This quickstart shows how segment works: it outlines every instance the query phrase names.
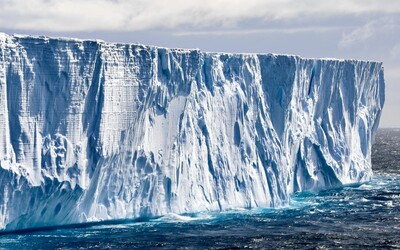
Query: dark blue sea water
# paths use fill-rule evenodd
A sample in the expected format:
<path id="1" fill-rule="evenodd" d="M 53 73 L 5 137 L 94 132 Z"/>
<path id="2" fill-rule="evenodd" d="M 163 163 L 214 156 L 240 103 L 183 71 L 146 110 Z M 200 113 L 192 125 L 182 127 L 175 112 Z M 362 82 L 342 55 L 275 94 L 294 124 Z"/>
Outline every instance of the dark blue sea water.
<path id="1" fill-rule="evenodd" d="M 293 249 L 298 248 L 313 249 L 336 248 L 355 249 L 400 248 L 400 130 L 380 129 L 373 150 L 373 165 L 375 176 L 370 182 L 312 194 L 306 193 L 293 195 L 290 206 L 278 209 L 260 209 L 231 211 L 220 213 L 210 213 L 190 214 L 182 216 L 172 215 L 145 221 L 128 221 L 116 223 L 89 225 L 81 227 L 62 228 L 3 235 L 0 236 L 0 249 L 137 249 L 195 249 L 204 248 L 211 249 L 276 248 Z"/>

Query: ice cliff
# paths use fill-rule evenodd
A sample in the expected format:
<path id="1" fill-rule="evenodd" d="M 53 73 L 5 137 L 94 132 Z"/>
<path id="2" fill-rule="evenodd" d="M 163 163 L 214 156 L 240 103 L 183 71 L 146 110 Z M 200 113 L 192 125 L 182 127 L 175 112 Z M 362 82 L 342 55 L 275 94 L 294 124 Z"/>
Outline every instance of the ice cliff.
<path id="1" fill-rule="evenodd" d="M 7 230 L 104 220 L 156 216 L 166 214 L 255 207 L 274 207 L 287 204 L 290 193 L 307 190 L 312 191 L 367 180 L 371 177 L 371 147 L 384 102 L 384 79 L 382 63 L 351 60 L 319 59 L 304 59 L 297 56 L 266 54 L 243 54 L 205 53 L 198 50 L 169 49 L 135 44 L 125 44 L 0 34 L 0 229 Z"/>

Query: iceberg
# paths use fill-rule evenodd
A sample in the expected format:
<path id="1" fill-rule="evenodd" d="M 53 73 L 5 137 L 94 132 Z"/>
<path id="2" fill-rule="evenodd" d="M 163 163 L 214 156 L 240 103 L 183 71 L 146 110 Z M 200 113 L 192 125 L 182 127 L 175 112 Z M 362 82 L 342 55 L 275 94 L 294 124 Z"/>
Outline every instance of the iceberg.
<path id="1" fill-rule="evenodd" d="M 278 207 L 288 204 L 290 193 L 305 191 L 315 191 L 368 180 L 372 177 L 371 162 L 371 148 L 384 103 L 384 76 L 382 63 L 369 61 L 326 59 L 306 59 L 292 55 L 208 53 L 199 50 L 171 49 L 135 44 L 108 43 L 103 41 L 16 35 L 0 33 L 0 229 L 6 231 L 49 226 L 207 211 L 217 211 L 237 208 Z"/>

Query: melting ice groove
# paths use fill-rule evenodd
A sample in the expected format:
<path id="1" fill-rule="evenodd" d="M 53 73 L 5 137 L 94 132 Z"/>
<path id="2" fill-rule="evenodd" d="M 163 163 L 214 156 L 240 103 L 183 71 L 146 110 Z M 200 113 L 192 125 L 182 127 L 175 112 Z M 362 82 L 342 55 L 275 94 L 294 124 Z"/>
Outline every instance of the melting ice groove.
<path id="1" fill-rule="evenodd" d="M 283 207 L 288 205 L 290 194 L 301 191 L 317 191 L 370 180 L 372 175 L 371 164 L 371 148 L 384 102 L 384 80 L 382 63 L 352 60 L 322 59 L 304 59 L 297 56 L 266 54 L 241 54 L 209 53 L 193 50 L 159 48 L 137 44 L 124 44 L 16 35 L 12 36 L 0 33 L 0 229 L 7 230 L 112 220 L 157 217 L 192 220 L 179 214 L 247 208 Z"/>

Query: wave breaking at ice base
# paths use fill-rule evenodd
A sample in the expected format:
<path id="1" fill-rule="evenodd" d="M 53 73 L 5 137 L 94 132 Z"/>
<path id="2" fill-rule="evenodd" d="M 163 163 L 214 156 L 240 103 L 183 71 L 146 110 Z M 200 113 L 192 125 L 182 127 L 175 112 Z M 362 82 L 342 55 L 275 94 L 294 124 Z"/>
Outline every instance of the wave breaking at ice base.
<path id="1" fill-rule="evenodd" d="M 290 205 L 281 209 L 249 209 L 241 212 L 221 213 L 213 212 L 201 213 L 200 217 L 209 215 L 212 217 L 201 220 L 184 221 L 172 219 L 165 221 L 157 219 L 141 222 L 123 222 L 119 224 L 101 224 L 92 226 L 68 228 L 59 228 L 55 230 L 29 232 L 31 233 L 1 235 L 0 240 L 0 245 L 6 249 L 21 248 L 87 248 L 95 246 L 102 247 L 106 246 L 115 249 L 136 247 L 145 249 L 154 248 L 185 249 L 189 246 L 196 248 L 241 248 L 271 249 L 286 247 L 294 248 L 301 246 L 332 248 L 395 248 L 400 246 L 399 231 L 400 213 L 400 201 L 398 197 L 400 190 L 400 175 L 395 176 L 377 175 L 369 183 L 374 189 L 366 190 L 359 187 L 362 185 L 352 185 L 341 188 L 322 191 L 318 193 L 300 193 L 291 195 Z"/>

